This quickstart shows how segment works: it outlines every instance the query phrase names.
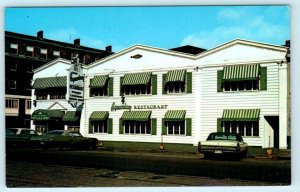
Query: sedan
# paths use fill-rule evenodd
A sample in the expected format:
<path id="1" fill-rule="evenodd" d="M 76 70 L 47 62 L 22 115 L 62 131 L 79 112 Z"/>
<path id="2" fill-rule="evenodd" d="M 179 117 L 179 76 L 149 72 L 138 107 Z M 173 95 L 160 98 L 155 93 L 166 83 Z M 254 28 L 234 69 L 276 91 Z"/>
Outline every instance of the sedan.
<path id="1" fill-rule="evenodd" d="M 244 142 L 242 138 L 239 134 L 235 133 L 219 132 L 213 132 L 215 133 L 210 133 L 206 140 L 198 143 L 198 152 L 203 153 L 205 158 L 210 157 L 214 155 L 227 155 L 232 156 L 240 160 L 243 158 L 247 157 L 248 143 Z"/>
<path id="2" fill-rule="evenodd" d="M 32 139 L 35 143 L 39 143 L 40 147 L 45 150 L 49 149 L 50 148 L 59 148 L 60 150 L 73 149 L 86 149 L 91 150 L 96 149 L 99 145 L 100 144 L 98 140 L 99 139 L 93 138 L 83 137 L 80 132 L 76 131 L 60 130 L 53 130 L 55 131 L 50 131 L 42 136 L 34 137 Z"/>

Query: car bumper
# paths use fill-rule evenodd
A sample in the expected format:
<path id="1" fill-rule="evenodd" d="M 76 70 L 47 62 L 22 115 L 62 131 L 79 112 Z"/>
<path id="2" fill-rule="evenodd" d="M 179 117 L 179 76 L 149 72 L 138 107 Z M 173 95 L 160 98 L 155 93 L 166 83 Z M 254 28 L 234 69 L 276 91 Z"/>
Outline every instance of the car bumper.
<path id="1" fill-rule="evenodd" d="M 233 147 L 224 148 L 222 147 L 203 147 L 203 145 L 200 149 L 199 147 L 198 150 L 200 153 L 204 153 L 221 154 L 240 154 L 241 152 L 241 150 L 237 148 Z"/>

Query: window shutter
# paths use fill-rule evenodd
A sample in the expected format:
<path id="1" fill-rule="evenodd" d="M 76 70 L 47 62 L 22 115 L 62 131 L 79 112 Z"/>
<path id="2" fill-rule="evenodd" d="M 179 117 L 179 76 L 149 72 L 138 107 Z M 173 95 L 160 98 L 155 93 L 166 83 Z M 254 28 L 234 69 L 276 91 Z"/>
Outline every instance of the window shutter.
<path id="1" fill-rule="evenodd" d="M 217 92 L 223 92 L 222 82 L 223 80 L 223 73 L 224 71 L 223 70 L 219 70 L 218 72 L 217 70 Z"/>
<path id="2" fill-rule="evenodd" d="M 90 97 L 93 97 L 92 93 L 92 89 L 93 88 L 89 87 L 90 95 Z M 90 81 L 90 85 L 92 81 L 92 80 L 91 78 Z"/>
<path id="3" fill-rule="evenodd" d="M 223 132 L 222 122 L 222 118 L 218 118 L 217 121 L 217 132 Z"/>
<path id="4" fill-rule="evenodd" d="M 188 72 L 187 75 L 187 93 L 192 93 L 192 72 Z"/>
<path id="5" fill-rule="evenodd" d="M 167 135 L 167 128 L 165 124 L 165 120 L 163 117 L 162 122 L 162 135 Z"/>
<path id="6" fill-rule="evenodd" d="M 108 82 L 109 96 L 113 96 L 113 79 L 111 76 L 108 81 Z"/>
<path id="7" fill-rule="evenodd" d="M 267 67 L 261 67 L 260 72 L 260 90 L 267 90 Z"/>
<path id="8" fill-rule="evenodd" d="M 93 128 L 91 120 L 89 120 L 89 134 L 93 134 Z"/>
<path id="9" fill-rule="evenodd" d="M 158 119 L 154 118 L 152 119 L 151 120 L 151 135 L 156 135 L 157 131 L 157 120 Z"/>
<path id="10" fill-rule="evenodd" d="M 121 77 L 120 78 L 120 96 L 123 96 L 124 95 L 122 87 L 122 84 L 124 77 L 125 76 Z"/>
<path id="11" fill-rule="evenodd" d="M 192 119 L 190 118 L 186 118 L 186 136 L 191 136 L 192 134 Z"/>
<path id="12" fill-rule="evenodd" d="M 124 130 L 123 121 L 122 119 L 119 119 L 119 134 L 124 134 Z"/>
<path id="13" fill-rule="evenodd" d="M 167 94 L 166 87 L 166 82 L 167 74 L 163 74 L 162 79 L 162 94 Z"/>
<path id="14" fill-rule="evenodd" d="M 108 120 L 108 134 L 112 134 L 113 130 L 113 120 L 114 119 L 110 118 Z"/>
<path id="15" fill-rule="evenodd" d="M 152 87 L 152 95 L 157 95 L 157 75 L 153 75 L 151 76 L 151 80 L 152 82 L 151 81 Z"/>

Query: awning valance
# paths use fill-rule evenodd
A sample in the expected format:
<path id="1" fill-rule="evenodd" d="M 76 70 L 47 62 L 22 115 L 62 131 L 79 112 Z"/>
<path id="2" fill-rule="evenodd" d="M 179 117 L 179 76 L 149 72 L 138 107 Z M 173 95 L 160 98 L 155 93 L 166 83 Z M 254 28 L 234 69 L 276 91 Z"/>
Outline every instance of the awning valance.
<path id="1" fill-rule="evenodd" d="M 122 116 L 121 118 L 122 120 L 126 120 L 143 121 L 147 121 L 149 120 L 151 115 L 151 111 L 124 111 Z"/>
<path id="2" fill-rule="evenodd" d="M 171 70 L 173 71 L 168 71 L 166 79 L 166 83 L 171 82 L 185 82 L 186 70 Z"/>
<path id="3" fill-rule="evenodd" d="M 71 122 L 78 121 L 80 118 L 81 112 L 79 111 L 67 111 L 62 120 L 67 122 Z"/>
<path id="4" fill-rule="evenodd" d="M 170 110 L 166 112 L 164 116 L 164 120 L 167 121 L 180 121 L 185 120 L 185 116 L 186 112 L 185 110 Z"/>
<path id="5" fill-rule="evenodd" d="M 33 89 L 40 89 L 51 88 L 62 87 L 66 87 L 67 85 L 67 80 L 66 76 L 62 76 L 64 77 L 55 77 L 41 78 L 37 78 L 34 83 L 33 85 Z"/>
<path id="6" fill-rule="evenodd" d="M 32 120 L 40 121 L 47 120 L 63 118 L 64 114 L 64 112 L 60 110 L 49 110 L 39 109 L 34 111 L 31 117 Z"/>
<path id="7" fill-rule="evenodd" d="M 90 119 L 92 121 L 103 121 L 107 119 L 109 115 L 109 112 L 107 111 L 95 111 L 91 114 Z"/>
<path id="8" fill-rule="evenodd" d="M 260 70 L 260 65 L 258 64 L 254 64 L 250 65 L 246 65 L 230 66 L 226 66 L 224 67 L 223 80 L 226 81 L 230 81 L 249 80 L 253 80 L 258 79 Z"/>
<path id="9" fill-rule="evenodd" d="M 255 121 L 259 120 L 260 110 L 261 109 L 224 109 L 223 111 L 222 120 L 225 121 Z"/>
<path id="10" fill-rule="evenodd" d="M 96 76 L 92 79 L 91 80 L 90 86 L 91 88 L 104 87 L 106 84 L 109 77 L 107 76 L 109 75 L 103 75 L 101 76 Z"/>
<path id="11" fill-rule="evenodd" d="M 147 72 L 143 73 L 137 73 L 125 74 L 122 82 L 122 86 L 127 85 L 146 85 L 150 82 L 151 78 L 151 74 L 153 73 L 150 72 Z"/>

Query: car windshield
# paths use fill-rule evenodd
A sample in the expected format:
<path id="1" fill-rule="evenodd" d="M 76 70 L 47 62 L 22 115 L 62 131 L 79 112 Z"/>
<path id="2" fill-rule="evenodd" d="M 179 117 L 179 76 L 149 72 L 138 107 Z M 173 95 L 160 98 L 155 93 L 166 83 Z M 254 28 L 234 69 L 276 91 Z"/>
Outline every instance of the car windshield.
<path id="1" fill-rule="evenodd" d="M 228 140 L 237 141 L 237 138 L 235 134 L 225 133 L 213 133 L 209 135 L 207 139 L 208 140 Z"/>
<path id="2" fill-rule="evenodd" d="M 61 135 L 64 133 L 61 131 L 51 131 L 47 133 L 44 134 L 47 135 Z"/>

